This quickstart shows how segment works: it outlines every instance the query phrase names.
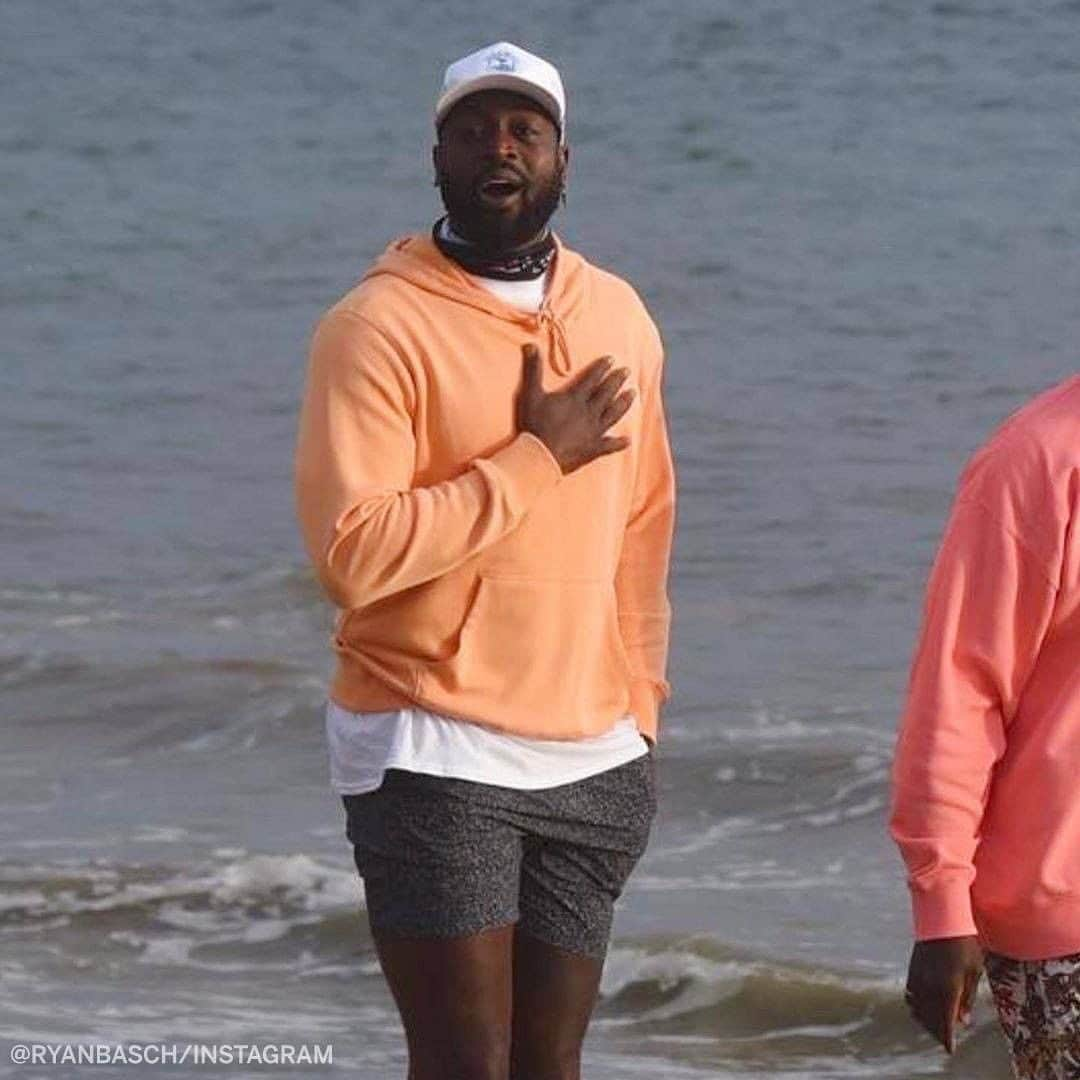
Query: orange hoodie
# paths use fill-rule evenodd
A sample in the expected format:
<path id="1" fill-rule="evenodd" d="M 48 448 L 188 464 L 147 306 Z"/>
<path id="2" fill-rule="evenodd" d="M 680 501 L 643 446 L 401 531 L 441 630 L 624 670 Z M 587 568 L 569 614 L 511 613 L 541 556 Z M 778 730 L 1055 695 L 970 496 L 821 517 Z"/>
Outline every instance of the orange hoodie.
<path id="1" fill-rule="evenodd" d="M 352 711 L 381 711 L 416 703 L 430 710 L 535 738 L 574 739 L 602 733 L 629 709 L 644 734 L 656 738 L 658 705 L 671 692 L 665 674 L 670 615 L 666 584 L 674 515 L 674 478 L 661 397 L 662 347 L 655 327 L 632 288 L 559 244 L 546 299 L 538 315 L 517 311 L 471 279 L 424 235 L 393 242 L 359 284 L 324 315 L 315 332 L 299 429 L 296 470 L 298 512 L 306 545 L 320 581 L 340 612 L 333 641 L 339 660 L 330 696 Z M 629 436 L 631 446 L 565 475 L 541 440 L 515 429 L 515 401 L 522 382 L 522 345 L 540 347 L 545 391 L 561 388 L 603 354 L 629 369 L 636 400 L 610 433 Z"/>
<path id="2" fill-rule="evenodd" d="M 1080 376 L 1040 396 L 1013 416 L 973 458 L 965 471 L 928 586 L 926 608 L 896 755 L 891 827 L 908 867 L 918 940 L 975 934 L 993 951 L 1021 960 L 1049 959 L 1080 952 Z"/>

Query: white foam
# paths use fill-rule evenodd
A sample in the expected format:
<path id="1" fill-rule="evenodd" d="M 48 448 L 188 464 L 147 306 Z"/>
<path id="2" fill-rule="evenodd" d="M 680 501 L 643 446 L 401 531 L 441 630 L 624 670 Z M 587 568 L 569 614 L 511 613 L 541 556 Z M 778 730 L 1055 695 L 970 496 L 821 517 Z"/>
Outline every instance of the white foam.
<path id="1" fill-rule="evenodd" d="M 363 904 L 363 886 L 355 873 L 322 866 L 307 855 L 254 855 L 234 860 L 200 875 L 179 874 L 159 881 L 124 881 L 118 869 L 60 863 L 52 866 L 4 867 L 0 880 L 21 887 L 0 895 L 0 911 L 22 911 L 34 917 L 108 911 L 136 905 L 158 905 L 158 915 L 165 921 L 184 928 L 206 931 L 228 924 L 228 911 L 247 922 L 250 914 L 235 909 L 287 904 L 299 919 L 344 909 L 355 910 Z M 190 910 L 182 905 L 205 895 L 212 910 Z M 26 887 L 36 882 L 46 886 L 70 881 L 76 887 L 45 889 Z"/>
<path id="2" fill-rule="evenodd" d="M 210 892 L 214 899 L 227 904 L 240 900 L 265 898 L 280 889 L 304 906 L 323 910 L 349 902 L 355 904 L 359 891 L 359 879 L 354 875 L 327 870 L 307 855 L 254 855 L 227 865 L 221 871 Z"/>
<path id="3" fill-rule="evenodd" d="M 23 909 L 31 912 L 44 911 L 48 909 L 48 898 L 40 890 L 28 890 L 0 895 L 0 914 L 5 912 Z"/>
<path id="4" fill-rule="evenodd" d="M 878 813 L 885 805 L 885 796 L 873 796 L 857 804 L 838 807 L 828 810 L 798 815 L 796 820 L 814 827 L 824 827 L 858 819 Z"/>
<path id="5" fill-rule="evenodd" d="M 113 930 L 107 935 L 109 940 L 114 941 L 119 944 L 141 949 L 146 943 L 146 938 L 142 935 L 130 930 Z"/>
<path id="6" fill-rule="evenodd" d="M 167 926 L 202 933 L 211 933 L 222 929 L 224 923 L 222 911 L 212 909 L 190 909 L 178 901 L 163 903 L 156 913 L 156 919 Z M 238 912 L 235 921 L 246 921 L 245 915 Z"/>
<path id="7" fill-rule="evenodd" d="M 692 890 L 721 893 L 802 891 L 825 885 L 834 885 L 831 871 L 826 870 L 826 876 L 801 874 L 796 871 L 774 871 L 761 867 L 730 868 L 722 873 L 704 873 L 696 875 L 663 876 L 640 873 L 635 875 L 633 889 L 648 893 L 686 892 Z"/>
<path id="8" fill-rule="evenodd" d="M 613 997 L 634 983 L 647 982 L 655 983 L 661 992 L 668 992 L 689 978 L 717 983 L 734 982 L 752 968 L 734 961 L 716 962 L 690 950 L 671 949 L 655 952 L 639 948 L 614 946 L 609 952 L 602 977 L 600 992 L 603 997 Z"/>
<path id="9" fill-rule="evenodd" d="M 894 737 L 893 732 L 870 727 L 859 718 L 851 719 L 843 712 L 835 712 L 830 718 L 807 720 L 788 717 L 782 711 L 758 703 L 748 718 L 750 722 L 740 726 L 726 725 L 715 730 L 715 737 L 730 743 L 748 743 L 756 745 L 783 743 L 818 742 L 827 745 L 835 745 L 839 741 L 850 742 L 861 748 L 860 759 L 870 757 L 878 763 L 890 754 Z M 880 753 L 865 749 L 868 742 L 879 744 Z"/>
<path id="10" fill-rule="evenodd" d="M 291 924 L 286 920 L 276 919 L 264 919 L 249 925 L 243 932 L 242 939 L 246 944 L 255 944 L 278 940 L 286 935 L 291 928 Z"/>
<path id="11" fill-rule="evenodd" d="M 189 830 L 181 827 L 157 826 L 139 826 L 130 837 L 135 841 L 161 843 L 178 843 L 191 836 Z"/>
<path id="12" fill-rule="evenodd" d="M 172 936 L 174 937 L 148 939 L 140 960 L 145 963 L 168 964 L 172 965 L 186 963 L 189 959 L 190 953 L 196 942 L 195 938 L 187 936 Z"/>
<path id="13" fill-rule="evenodd" d="M 631 1016 L 603 1018 L 602 1026 L 620 1026 L 667 1019 L 713 1005 L 738 992 L 743 979 L 753 968 L 737 961 L 713 961 L 692 952 L 673 950 L 651 953 L 645 950 L 615 948 L 610 951 L 601 984 L 601 997 L 612 998 L 629 986 L 644 982 L 653 983 L 662 994 L 678 990 L 669 1000 Z"/>
<path id="14" fill-rule="evenodd" d="M 609 1000 L 635 984 L 649 984 L 661 994 L 673 994 L 669 999 L 630 1016 L 604 1017 L 599 1022 L 613 1027 L 669 1019 L 714 1006 L 734 996 L 755 976 L 768 976 L 779 981 L 810 987 L 834 988 L 872 1000 L 879 997 L 884 1000 L 898 999 L 901 981 L 896 975 L 870 976 L 794 966 L 784 967 L 763 959 L 708 956 L 712 944 L 699 940 L 688 939 L 665 948 L 655 949 L 615 945 L 610 951 L 601 984 L 601 996 Z M 838 1019 L 837 1024 L 822 1024 L 818 1033 L 838 1038 L 866 1023 L 865 1015 Z M 809 1025 L 775 1027 L 750 1037 L 755 1040 L 763 1037 L 778 1038 L 810 1033 Z M 858 1010 L 862 1008 L 856 1001 L 851 1008 Z"/>

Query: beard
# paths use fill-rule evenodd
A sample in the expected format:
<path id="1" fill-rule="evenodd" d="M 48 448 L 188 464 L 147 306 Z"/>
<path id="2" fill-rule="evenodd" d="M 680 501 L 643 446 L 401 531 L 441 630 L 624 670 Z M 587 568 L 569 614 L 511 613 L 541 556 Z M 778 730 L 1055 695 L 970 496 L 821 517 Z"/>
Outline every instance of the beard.
<path id="1" fill-rule="evenodd" d="M 556 211 L 563 188 L 563 173 L 560 168 L 543 184 L 532 190 L 525 190 L 520 199 L 520 209 L 513 215 L 501 213 L 480 203 L 471 186 L 452 183 L 445 173 L 439 174 L 439 188 L 452 227 L 460 236 L 487 254 L 503 254 L 525 245 L 542 232 Z"/>

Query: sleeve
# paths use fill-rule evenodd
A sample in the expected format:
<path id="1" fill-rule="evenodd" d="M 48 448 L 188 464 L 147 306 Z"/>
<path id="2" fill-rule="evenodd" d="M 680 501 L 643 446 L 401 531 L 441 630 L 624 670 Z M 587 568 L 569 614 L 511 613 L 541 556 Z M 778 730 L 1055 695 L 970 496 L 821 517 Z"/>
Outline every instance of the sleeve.
<path id="1" fill-rule="evenodd" d="M 990 497 L 960 491 L 930 576 L 922 627 L 916 649 L 894 762 L 890 831 L 907 866 L 917 941 L 975 934 L 970 892 L 975 876 L 974 859 L 994 765 L 1004 752 L 1008 730 L 1050 622 L 1056 597 L 1053 569 L 1021 538 L 1014 512 L 1017 500 L 1000 484 Z"/>
<path id="2" fill-rule="evenodd" d="M 675 474 L 665 420 L 662 387 L 662 353 L 641 392 L 642 420 L 638 463 L 631 509 L 625 529 L 615 582 L 620 632 L 631 667 L 631 709 L 641 730 L 655 740 L 657 734 L 659 705 L 670 696 L 671 688 L 665 677 L 669 640 L 671 613 L 667 584 L 675 515 Z"/>
<path id="3" fill-rule="evenodd" d="M 413 419 L 416 407 L 416 387 L 406 364 L 387 337 L 362 317 L 339 311 L 328 314 L 315 330 L 299 424 L 295 476 L 297 510 L 305 544 L 320 581 L 333 602 L 343 608 L 362 607 L 445 574 L 514 530 L 538 497 L 561 480 L 561 468 L 542 441 L 523 432 L 489 457 L 475 460 L 453 479 L 427 487 L 413 487 L 416 453 Z"/>

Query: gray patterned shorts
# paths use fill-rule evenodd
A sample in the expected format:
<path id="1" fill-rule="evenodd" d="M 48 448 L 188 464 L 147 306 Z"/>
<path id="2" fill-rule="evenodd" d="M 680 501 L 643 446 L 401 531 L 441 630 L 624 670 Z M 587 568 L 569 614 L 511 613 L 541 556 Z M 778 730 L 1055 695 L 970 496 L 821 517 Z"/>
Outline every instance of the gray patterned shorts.
<path id="1" fill-rule="evenodd" d="M 988 952 L 985 959 L 986 971 L 1002 1026 L 1009 1042 L 1014 1071 L 1019 1080 L 1080 1080 L 1080 954 L 1042 961 L 1019 961 Z"/>
<path id="2" fill-rule="evenodd" d="M 569 784 L 537 790 L 521 790 L 389 769 L 377 791 L 341 797 L 346 811 L 346 834 L 354 848 L 354 860 L 364 882 L 369 921 L 375 935 L 455 938 L 514 923 L 531 936 L 573 953 L 602 959 L 606 952 L 615 901 L 645 848 L 656 809 L 655 772 L 652 752 L 620 766 Z"/>

